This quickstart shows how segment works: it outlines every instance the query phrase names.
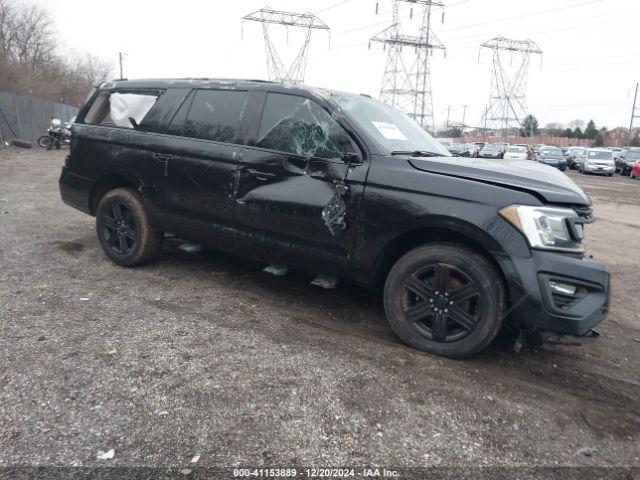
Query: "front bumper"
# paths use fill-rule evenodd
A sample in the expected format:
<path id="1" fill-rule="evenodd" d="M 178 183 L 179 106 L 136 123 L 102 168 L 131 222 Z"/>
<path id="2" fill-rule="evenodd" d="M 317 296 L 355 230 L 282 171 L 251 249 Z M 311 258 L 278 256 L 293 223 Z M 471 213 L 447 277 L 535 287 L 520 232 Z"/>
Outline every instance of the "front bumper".
<path id="1" fill-rule="evenodd" d="M 604 320 L 608 312 L 610 299 L 610 276 L 602 263 L 565 254 L 539 251 L 533 251 L 530 258 L 513 258 L 516 276 L 509 280 L 511 303 L 508 315 L 509 320 L 518 324 L 566 334 L 582 335 Z M 550 286 L 555 283 L 575 286 L 576 291 L 575 295 L 560 294 Z"/>
<path id="2" fill-rule="evenodd" d="M 591 165 L 583 164 L 583 169 L 585 172 L 592 173 L 600 173 L 607 174 L 614 173 L 615 169 L 615 165 L 607 166 Z"/>

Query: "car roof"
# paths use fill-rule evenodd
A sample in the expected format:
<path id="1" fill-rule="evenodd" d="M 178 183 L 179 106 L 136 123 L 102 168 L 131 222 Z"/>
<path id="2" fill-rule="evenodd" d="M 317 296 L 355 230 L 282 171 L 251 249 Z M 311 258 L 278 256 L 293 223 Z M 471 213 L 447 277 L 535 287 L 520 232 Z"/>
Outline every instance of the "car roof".
<path id="1" fill-rule="evenodd" d="M 245 89 L 268 90 L 277 92 L 298 93 L 304 93 L 323 96 L 334 93 L 336 94 L 358 96 L 356 93 L 338 91 L 305 85 L 256 79 L 224 79 L 202 78 L 179 78 L 175 79 L 122 79 L 103 82 L 97 87 L 102 90 L 123 90 L 156 89 L 160 90 L 172 88 L 182 88 L 217 89 L 221 88 L 232 89 Z M 364 97 L 369 95 L 360 94 Z"/>

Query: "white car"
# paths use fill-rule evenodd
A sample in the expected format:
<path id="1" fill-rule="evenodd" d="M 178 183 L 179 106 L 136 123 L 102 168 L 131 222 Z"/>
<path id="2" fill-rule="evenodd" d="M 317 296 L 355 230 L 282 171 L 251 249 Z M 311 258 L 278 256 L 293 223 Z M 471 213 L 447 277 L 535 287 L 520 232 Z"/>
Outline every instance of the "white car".
<path id="1" fill-rule="evenodd" d="M 581 173 L 590 173 L 605 174 L 609 176 L 612 176 L 615 170 L 615 164 L 612 151 L 602 148 L 593 148 L 587 150 L 586 155 L 582 162 L 579 165 L 579 169 Z"/>
<path id="2" fill-rule="evenodd" d="M 528 160 L 528 152 L 526 147 L 520 146 L 510 146 L 506 151 L 503 158 L 506 160 L 508 159 L 515 160 Z"/>

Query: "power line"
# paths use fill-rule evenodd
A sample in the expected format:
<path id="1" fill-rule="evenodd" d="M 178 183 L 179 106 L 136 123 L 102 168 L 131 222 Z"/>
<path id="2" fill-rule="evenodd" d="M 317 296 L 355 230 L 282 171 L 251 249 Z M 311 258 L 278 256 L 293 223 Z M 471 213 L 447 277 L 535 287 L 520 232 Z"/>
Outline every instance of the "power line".
<path id="1" fill-rule="evenodd" d="M 529 17 L 546 13 L 550 13 L 563 10 L 574 8 L 591 4 L 598 3 L 602 2 L 604 0 L 591 0 L 586 2 L 545 10 L 527 13 L 527 14 L 501 18 L 473 24 L 469 24 L 467 25 L 449 29 L 445 29 L 440 32 L 442 33 L 460 30 L 469 28 L 477 26 L 482 26 L 490 24 L 495 23 Z"/>
<path id="2" fill-rule="evenodd" d="M 353 0 L 345 0 L 341 1 L 328 7 L 315 12 L 316 15 L 327 11 L 352 1 Z"/>

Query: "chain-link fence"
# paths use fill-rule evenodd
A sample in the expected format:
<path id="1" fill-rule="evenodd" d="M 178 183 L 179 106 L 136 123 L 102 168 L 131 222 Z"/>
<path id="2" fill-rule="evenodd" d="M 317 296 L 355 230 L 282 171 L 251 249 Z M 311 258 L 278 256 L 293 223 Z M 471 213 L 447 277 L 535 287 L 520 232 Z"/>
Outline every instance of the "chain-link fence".
<path id="1" fill-rule="evenodd" d="M 35 142 L 39 136 L 45 134 L 52 117 L 58 118 L 63 122 L 67 122 L 77 114 L 78 109 L 65 104 L 19 95 L 9 92 L 0 92 L 0 140 L 8 141 L 17 139 L 31 142 Z"/>

